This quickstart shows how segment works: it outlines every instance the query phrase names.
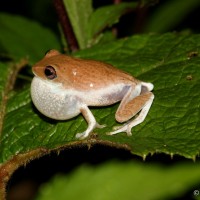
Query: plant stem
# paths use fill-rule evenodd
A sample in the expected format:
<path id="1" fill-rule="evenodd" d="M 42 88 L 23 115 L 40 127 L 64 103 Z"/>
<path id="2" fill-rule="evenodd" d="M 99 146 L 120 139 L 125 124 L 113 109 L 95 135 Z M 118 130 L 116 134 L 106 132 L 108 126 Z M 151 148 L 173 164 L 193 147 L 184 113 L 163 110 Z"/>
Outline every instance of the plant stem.
<path id="1" fill-rule="evenodd" d="M 148 8 L 147 6 L 143 6 L 141 5 L 143 4 L 139 3 L 135 11 L 136 14 L 136 18 L 134 28 L 134 33 L 141 33 L 143 30 L 145 23 L 148 12 Z"/>
<path id="2" fill-rule="evenodd" d="M 114 34 L 117 38 L 118 32 L 118 31 L 116 27 L 113 27 L 112 30 L 113 36 Z M 122 0 L 113 0 L 113 4 L 117 4 L 121 3 Z"/>
<path id="3" fill-rule="evenodd" d="M 75 35 L 73 31 L 73 29 L 68 16 L 67 10 L 66 10 L 64 5 L 63 0 L 53 0 L 55 9 L 57 13 L 59 21 L 61 25 L 66 41 L 68 44 L 70 50 L 73 51 L 73 52 L 78 50 L 79 48 L 78 43 L 76 39 Z"/>
<path id="4" fill-rule="evenodd" d="M 114 4 L 118 4 L 121 3 L 122 0 L 113 0 Z"/>

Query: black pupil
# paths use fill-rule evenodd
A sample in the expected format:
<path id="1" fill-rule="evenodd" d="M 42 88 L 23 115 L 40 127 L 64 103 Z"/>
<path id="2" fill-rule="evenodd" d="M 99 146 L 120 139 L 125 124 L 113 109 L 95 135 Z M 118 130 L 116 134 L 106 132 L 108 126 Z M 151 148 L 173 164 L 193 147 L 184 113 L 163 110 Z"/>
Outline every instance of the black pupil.
<path id="1" fill-rule="evenodd" d="M 53 79 L 57 77 L 55 69 L 51 66 L 48 66 L 46 67 L 44 72 L 47 78 L 49 79 Z"/>

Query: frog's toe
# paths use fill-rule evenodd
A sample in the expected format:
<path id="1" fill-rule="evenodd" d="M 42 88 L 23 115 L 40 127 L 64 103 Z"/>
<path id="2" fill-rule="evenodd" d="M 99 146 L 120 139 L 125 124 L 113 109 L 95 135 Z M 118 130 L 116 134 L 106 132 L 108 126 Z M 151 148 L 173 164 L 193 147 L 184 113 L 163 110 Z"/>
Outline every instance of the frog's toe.
<path id="1" fill-rule="evenodd" d="M 97 122 L 96 127 L 97 128 L 105 128 L 107 126 L 104 124 L 98 124 Z"/>
<path id="2" fill-rule="evenodd" d="M 88 135 L 86 132 L 86 131 L 81 133 L 77 133 L 75 137 L 78 139 L 82 140 L 88 137 L 89 133 Z"/>
<path id="3" fill-rule="evenodd" d="M 113 130 L 115 130 L 106 134 L 109 135 L 114 135 L 122 132 L 126 132 L 128 136 L 131 136 L 132 135 L 131 131 L 131 127 L 130 129 L 129 127 L 126 123 L 125 125 L 119 126 L 117 126 L 113 127 Z"/>
<path id="4" fill-rule="evenodd" d="M 128 136 L 132 136 L 132 132 L 131 131 L 132 127 L 130 126 L 128 126 L 126 131 L 127 135 Z"/>
<path id="5" fill-rule="evenodd" d="M 126 132 L 127 128 L 127 125 L 123 125 L 125 126 L 117 126 L 113 128 L 115 130 L 106 134 L 108 135 L 114 135 L 118 133 L 125 132 Z"/>
<path id="6" fill-rule="evenodd" d="M 107 125 L 101 125 L 97 123 L 92 124 L 94 125 L 89 126 L 87 130 L 81 133 L 77 133 L 76 136 L 76 138 L 82 140 L 88 137 L 91 132 L 96 128 L 103 128 Z"/>
<path id="7" fill-rule="evenodd" d="M 115 131 L 123 127 L 124 125 L 120 126 L 114 126 L 112 129 Z"/>

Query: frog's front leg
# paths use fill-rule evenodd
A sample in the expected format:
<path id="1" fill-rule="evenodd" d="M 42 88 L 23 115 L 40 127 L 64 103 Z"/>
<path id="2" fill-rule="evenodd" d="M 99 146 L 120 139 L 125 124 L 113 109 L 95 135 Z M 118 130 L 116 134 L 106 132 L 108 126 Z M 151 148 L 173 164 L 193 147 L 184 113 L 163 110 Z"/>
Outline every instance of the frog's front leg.
<path id="1" fill-rule="evenodd" d="M 82 106 L 80 110 L 83 116 L 86 120 L 88 124 L 88 128 L 82 133 L 78 133 L 76 134 L 76 138 L 80 139 L 84 139 L 89 136 L 90 133 L 96 128 L 104 128 L 105 126 L 106 125 L 101 125 L 96 122 L 95 118 L 89 108 L 85 105 L 86 106 Z"/>
<path id="2" fill-rule="evenodd" d="M 112 132 L 108 133 L 108 135 L 111 135 L 116 134 L 122 132 L 126 132 L 128 136 L 132 135 L 131 131 L 132 127 L 133 127 L 143 122 L 147 115 L 152 104 L 154 98 L 154 94 L 151 92 L 149 92 L 153 89 L 153 85 L 150 83 L 143 83 L 143 81 L 140 87 L 132 87 L 123 98 L 117 111 L 115 117 L 118 122 L 124 122 L 128 121 L 127 123 L 119 127 Z M 139 114 L 137 117 L 132 120 L 130 120 L 131 118 L 137 114 L 138 112 Z"/>

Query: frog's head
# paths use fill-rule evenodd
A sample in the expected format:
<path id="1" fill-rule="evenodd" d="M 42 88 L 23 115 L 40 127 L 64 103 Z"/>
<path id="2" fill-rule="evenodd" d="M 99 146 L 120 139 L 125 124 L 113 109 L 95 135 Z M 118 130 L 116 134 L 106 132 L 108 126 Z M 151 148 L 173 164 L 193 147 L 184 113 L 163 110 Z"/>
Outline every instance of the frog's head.
<path id="1" fill-rule="evenodd" d="M 65 54 L 61 54 L 59 51 L 55 50 L 50 50 L 45 54 L 44 58 L 35 64 L 32 68 L 32 70 L 35 76 L 40 78 L 43 80 L 48 81 L 52 83 L 60 83 L 64 85 L 68 85 L 69 87 L 70 83 L 68 77 L 70 76 L 71 72 L 70 73 L 71 68 L 75 65 L 74 62 L 75 59 Z"/>
<path id="2" fill-rule="evenodd" d="M 59 72 L 60 71 L 59 67 L 59 63 L 58 62 L 56 62 L 60 60 L 60 56 L 62 56 L 62 54 L 56 50 L 51 50 L 46 53 L 44 58 L 35 64 L 32 68 L 32 70 L 35 76 L 39 77 L 45 80 L 53 80 L 58 78 Z"/>

